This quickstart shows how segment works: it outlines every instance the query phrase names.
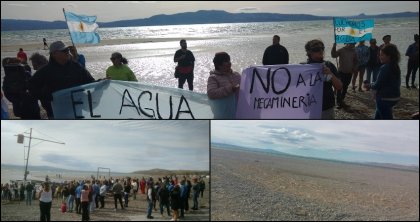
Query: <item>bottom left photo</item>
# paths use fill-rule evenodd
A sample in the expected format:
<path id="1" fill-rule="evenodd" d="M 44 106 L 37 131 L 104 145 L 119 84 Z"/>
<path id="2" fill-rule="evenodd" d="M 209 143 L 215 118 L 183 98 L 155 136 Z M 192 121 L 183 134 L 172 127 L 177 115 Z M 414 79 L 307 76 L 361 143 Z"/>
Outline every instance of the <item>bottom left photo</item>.
<path id="1" fill-rule="evenodd" d="M 122 121 L 114 120 L 68 121 L 52 120 L 50 121 L 1 121 L 1 220 L 27 221 L 46 220 L 72 221 L 77 220 L 112 220 L 116 221 L 141 220 L 181 220 L 204 221 L 210 220 L 210 183 L 209 120 L 199 121 L 140 121 L 128 120 Z"/>

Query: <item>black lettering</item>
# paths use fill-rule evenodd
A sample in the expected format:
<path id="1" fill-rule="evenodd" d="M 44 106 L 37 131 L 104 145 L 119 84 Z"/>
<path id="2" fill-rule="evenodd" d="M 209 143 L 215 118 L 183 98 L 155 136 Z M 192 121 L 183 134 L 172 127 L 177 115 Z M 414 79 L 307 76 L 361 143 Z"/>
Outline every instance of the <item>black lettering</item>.
<path id="1" fill-rule="evenodd" d="M 306 83 L 301 73 L 300 72 L 297 83 L 296 88 L 302 83 L 303 83 L 305 87 L 306 85 Z"/>
<path id="2" fill-rule="evenodd" d="M 179 119 L 179 114 L 182 113 L 189 113 L 191 115 L 192 119 L 195 119 L 193 114 L 191 110 L 187 100 L 186 99 L 182 94 L 181 97 L 179 105 L 175 119 Z M 180 111 L 182 104 L 184 102 L 184 100 L 187 106 L 188 110 L 182 111 Z"/>
<path id="3" fill-rule="evenodd" d="M 305 98 L 304 96 L 300 96 L 299 98 L 300 102 L 299 103 L 299 107 L 301 107 L 301 103 L 302 103 L 306 106 L 308 105 L 304 102 Z"/>
<path id="4" fill-rule="evenodd" d="M 90 90 L 86 91 L 88 92 L 88 101 L 90 113 L 90 117 L 95 118 L 99 118 L 102 116 L 100 115 L 94 115 L 93 113 L 93 109 L 92 98 Z"/>
<path id="5" fill-rule="evenodd" d="M 146 107 L 144 111 L 141 106 L 140 100 L 141 98 L 144 94 L 148 94 L 149 96 L 149 101 L 153 100 L 152 99 L 152 93 L 149 91 L 144 91 L 139 95 L 138 100 L 138 105 L 141 113 L 146 116 L 150 118 L 155 118 L 155 114 L 153 109 L 147 108 Z M 153 113 L 151 114 L 147 113 L 145 110 L 150 110 Z"/>
<path id="6" fill-rule="evenodd" d="M 138 114 L 140 115 L 140 113 L 131 96 L 128 90 L 126 88 L 125 90 L 122 97 L 122 105 L 121 105 L 119 114 L 121 115 L 122 109 L 122 108 L 126 106 L 129 107 L 135 107 Z M 126 94 L 128 94 L 128 96 L 131 102 L 131 106 L 130 104 L 125 105 L 127 104 L 124 104 Z"/>
<path id="7" fill-rule="evenodd" d="M 160 114 L 159 106 L 158 97 L 158 93 L 156 93 L 156 112 L 158 116 L 159 119 L 163 119 Z M 172 119 L 173 113 L 172 106 L 173 108 L 172 97 L 171 95 L 169 99 L 170 101 L 169 100 L 170 110 L 170 115 L 168 119 Z"/>
<path id="8" fill-rule="evenodd" d="M 81 101 L 75 101 L 74 96 L 72 96 L 76 93 L 85 91 L 83 90 L 85 89 L 78 89 L 80 90 L 75 90 L 71 91 L 71 94 L 72 106 L 75 119 L 82 119 L 86 117 L 82 116 L 78 116 L 76 113 L 76 105 L 81 105 L 84 103 Z"/>
<path id="9" fill-rule="evenodd" d="M 254 93 L 253 92 L 255 76 L 259 79 L 262 86 L 265 92 L 267 93 L 269 92 L 270 80 L 270 74 L 271 68 L 268 68 L 267 75 L 267 85 L 264 85 L 263 81 L 259 73 L 258 74 L 257 68 L 254 68 L 252 76 L 250 91 L 250 94 Z"/>
<path id="10" fill-rule="evenodd" d="M 315 78 L 313 82 L 312 81 L 310 82 L 310 86 L 315 86 L 318 81 L 322 83 L 322 79 L 319 72 L 317 72 L 317 75 L 316 73 Z M 313 77 L 311 73 L 311 80 L 312 80 L 312 76 Z"/>
<path id="11" fill-rule="evenodd" d="M 272 79 L 272 89 L 275 94 L 279 95 L 284 93 L 285 92 L 286 92 L 290 85 L 291 81 L 291 75 L 289 71 L 286 67 L 281 67 L 277 69 L 276 69 L 273 73 L 271 77 Z M 285 88 L 279 91 L 276 91 L 275 87 L 275 83 L 274 79 L 275 75 L 276 74 L 278 70 L 283 70 L 283 69 L 285 70 L 287 75 L 288 75 L 288 80 L 286 85 Z"/>

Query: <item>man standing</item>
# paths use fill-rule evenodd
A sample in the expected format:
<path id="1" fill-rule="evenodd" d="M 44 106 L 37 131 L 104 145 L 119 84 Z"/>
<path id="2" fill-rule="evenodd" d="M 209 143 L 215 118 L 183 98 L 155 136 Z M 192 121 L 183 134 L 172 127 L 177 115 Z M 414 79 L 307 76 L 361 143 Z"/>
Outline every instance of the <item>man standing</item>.
<path id="1" fill-rule="evenodd" d="M 412 76 L 411 81 L 411 88 L 416 89 L 415 82 L 416 74 L 419 67 L 419 35 L 415 33 L 414 38 L 415 42 L 408 47 L 405 55 L 409 57 L 408 62 L 408 67 L 406 77 L 406 86 L 409 90 L 410 89 L 409 84 L 410 75 Z"/>
<path id="2" fill-rule="evenodd" d="M 331 51 L 331 57 L 335 58 L 339 57 L 339 65 L 338 72 L 339 70 L 338 76 L 341 81 L 343 85 L 342 89 L 339 91 L 337 91 L 337 109 L 342 108 L 347 105 L 343 102 L 346 95 L 348 87 L 352 78 L 353 73 L 357 71 L 358 62 L 357 55 L 355 48 L 355 43 L 346 44 L 346 46 L 336 51 L 336 44 L 335 42 Z"/>
<path id="3" fill-rule="evenodd" d="M 288 64 L 289 62 L 289 55 L 287 50 L 284 46 L 280 45 L 280 38 L 278 35 L 274 35 L 273 38 L 273 45 L 270 46 L 265 50 L 263 58 L 263 65 L 269 65 L 284 64 Z"/>
<path id="4" fill-rule="evenodd" d="M 93 82 L 95 81 L 89 72 L 84 68 L 72 60 L 68 49 L 62 41 L 58 41 L 50 44 L 50 59 L 49 63 L 36 72 L 33 77 L 29 81 L 29 90 L 32 95 L 33 96 L 38 99 L 48 101 L 48 105 L 51 106 L 52 96 L 53 93 L 59 90 L 73 87 Z M 53 117 L 52 108 L 48 108 L 47 111 L 49 116 Z"/>
<path id="5" fill-rule="evenodd" d="M 33 194 L 34 186 L 29 182 L 28 182 L 25 189 L 26 189 L 26 205 L 31 205 L 32 198 Z"/>
<path id="6" fill-rule="evenodd" d="M 188 86 L 190 91 L 193 91 L 193 82 L 194 74 L 193 76 L 194 68 L 195 58 L 193 54 L 190 50 L 187 50 L 187 44 L 185 39 L 182 39 L 180 42 L 181 49 L 177 50 L 174 56 L 174 62 L 178 62 L 178 66 L 176 68 L 175 75 L 177 79 L 178 77 L 178 88 L 182 89 L 185 82 L 186 81 L 188 82 Z"/>
<path id="7" fill-rule="evenodd" d="M 123 186 L 119 183 L 119 179 L 116 179 L 116 183 L 113 185 L 112 190 L 114 194 L 114 199 L 115 209 L 113 210 L 117 211 L 117 199 L 119 200 L 121 207 L 121 209 L 124 209 L 122 201 L 122 196 Z"/>

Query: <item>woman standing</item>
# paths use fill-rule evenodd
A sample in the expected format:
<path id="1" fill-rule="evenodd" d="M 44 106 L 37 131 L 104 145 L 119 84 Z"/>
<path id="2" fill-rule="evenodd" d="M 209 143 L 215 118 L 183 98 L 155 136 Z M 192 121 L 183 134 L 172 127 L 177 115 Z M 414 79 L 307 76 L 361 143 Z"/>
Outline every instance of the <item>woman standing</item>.
<path id="1" fill-rule="evenodd" d="M 401 71 L 399 65 L 400 58 L 400 54 L 396 46 L 392 44 L 383 46 L 380 51 L 380 58 L 382 65 L 378 74 L 378 78 L 374 83 L 368 84 L 366 83 L 365 87 L 368 89 L 370 88 L 376 91 L 375 99 L 376 103 L 375 119 L 393 119 L 392 109 L 397 103 L 400 99 Z"/>
<path id="2" fill-rule="evenodd" d="M 52 198 L 52 191 L 48 182 L 45 182 L 43 185 L 42 189 L 39 194 L 40 206 L 40 213 L 41 213 L 40 217 L 40 221 L 50 221 L 51 214 Z"/>
<path id="3" fill-rule="evenodd" d="M 211 71 L 208 79 L 207 88 L 207 94 L 209 99 L 214 100 L 230 100 L 223 103 L 223 107 L 222 105 L 216 107 L 212 105 L 214 116 L 217 119 L 224 118 L 231 119 L 235 117 L 236 111 L 236 105 L 237 95 L 239 91 L 241 76 L 239 73 L 235 72 L 231 69 L 231 62 L 229 54 L 225 52 L 220 52 L 215 54 L 213 61 L 216 70 Z"/>
<path id="4" fill-rule="evenodd" d="M 178 211 L 181 206 L 181 193 L 179 185 L 176 185 L 170 195 L 171 201 L 171 208 L 173 212 L 173 219 L 171 220 L 178 221 Z"/>
<path id="5" fill-rule="evenodd" d="M 117 52 L 116 52 L 112 54 L 111 58 L 110 58 L 113 64 L 113 65 L 109 67 L 106 71 L 106 77 L 112 79 L 112 80 L 131 81 L 138 81 L 132 70 L 127 66 L 128 62 L 126 58 L 123 57 L 121 53 Z"/>

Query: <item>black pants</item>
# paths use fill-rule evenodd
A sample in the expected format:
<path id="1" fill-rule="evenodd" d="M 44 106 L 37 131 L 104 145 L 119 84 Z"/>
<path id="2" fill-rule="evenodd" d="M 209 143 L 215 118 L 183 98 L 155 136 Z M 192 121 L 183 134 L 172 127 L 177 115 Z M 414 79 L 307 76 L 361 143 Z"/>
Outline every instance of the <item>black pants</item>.
<path id="1" fill-rule="evenodd" d="M 201 196 L 202 199 L 203 197 L 204 190 L 200 190 Z"/>
<path id="2" fill-rule="evenodd" d="M 88 221 L 90 219 L 89 216 L 89 204 L 90 206 L 89 202 L 83 202 L 81 203 L 82 209 L 82 221 Z"/>
<path id="3" fill-rule="evenodd" d="M 412 76 L 411 83 L 412 86 L 414 86 L 414 84 L 416 76 L 417 71 L 419 67 L 419 65 L 418 61 L 410 61 L 409 59 L 408 64 L 408 65 L 406 77 L 406 85 L 408 88 L 409 84 L 410 75 Z"/>
<path id="4" fill-rule="evenodd" d="M 193 73 L 189 74 L 179 74 L 178 83 L 178 88 L 184 89 L 183 88 L 183 86 L 187 80 L 188 83 L 188 86 L 190 91 L 193 91 L 193 81 L 194 77 Z"/>
<path id="5" fill-rule="evenodd" d="M 341 90 L 337 92 L 337 104 L 340 105 L 342 104 L 345 97 L 347 93 L 348 87 L 351 81 L 352 75 L 352 73 L 345 73 L 339 72 L 338 74 L 339 78 L 341 81 L 343 85 L 343 87 Z"/>
<path id="6" fill-rule="evenodd" d="M 118 198 L 121 206 L 121 209 L 124 209 L 122 201 L 122 195 L 120 194 L 114 194 L 114 197 L 115 209 L 117 209 L 117 200 Z"/>
<path id="7" fill-rule="evenodd" d="M 104 203 L 105 196 L 100 196 L 99 199 L 100 199 L 101 207 L 99 208 L 104 208 L 104 205 L 105 201 Z"/>
<path id="8" fill-rule="evenodd" d="M 76 213 L 80 214 L 81 212 L 81 202 L 80 198 L 76 198 Z"/>
<path id="9" fill-rule="evenodd" d="M 52 202 L 44 202 L 40 201 L 40 213 L 41 213 L 40 217 L 40 221 L 50 221 L 51 212 L 51 208 Z"/>

